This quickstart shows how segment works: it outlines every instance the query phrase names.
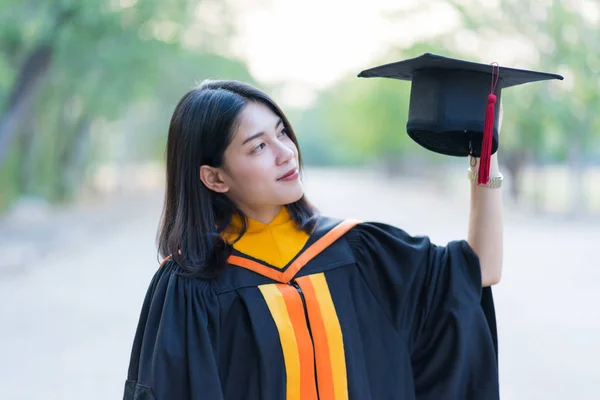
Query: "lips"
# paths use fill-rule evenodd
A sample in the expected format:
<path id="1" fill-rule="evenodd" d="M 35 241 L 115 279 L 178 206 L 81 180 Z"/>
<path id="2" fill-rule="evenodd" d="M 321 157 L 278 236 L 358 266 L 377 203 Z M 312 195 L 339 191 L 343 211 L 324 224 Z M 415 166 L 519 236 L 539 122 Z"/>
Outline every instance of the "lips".
<path id="1" fill-rule="evenodd" d="M 298 169 L 297 168 L 293 168 L 283 175 L 276 180 L 283 180 L 287 178 L 289 178 L 293 176 L 298 173 Z"/>

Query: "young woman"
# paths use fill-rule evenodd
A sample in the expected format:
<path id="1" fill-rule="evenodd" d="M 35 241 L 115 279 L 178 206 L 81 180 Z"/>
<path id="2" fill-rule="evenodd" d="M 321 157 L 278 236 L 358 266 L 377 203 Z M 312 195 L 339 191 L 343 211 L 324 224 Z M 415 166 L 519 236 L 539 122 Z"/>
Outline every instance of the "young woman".
<path id="1" fill-rule="evenodd" d="M 183 96 L 171 118 L 167 147 L 167 184 L 163 218 L 159 234 L 159 250 L 164 259 L 148 289 L 133 346 L 124 399 L 189 400 L 382 399 L 495 399 L 499 397 L 495 323 L 490 287 L 499 281 L 502 261 L 502 227 L 500 191 L 473 185 L 471 215 L 468 240 L 454 241 L 445 246 L 436 246 L 426 237 L 412 237 L 401 229 L 384 224 L 343 221 L 320 216 L 304 195 L 301 179 L 301 157 L 296 136 L 283 112 L 266 94 L 251 86 L 237 81 L 208 81 Z M 491 175 L 497 174 L 497 160 L 493 156 Z"/>

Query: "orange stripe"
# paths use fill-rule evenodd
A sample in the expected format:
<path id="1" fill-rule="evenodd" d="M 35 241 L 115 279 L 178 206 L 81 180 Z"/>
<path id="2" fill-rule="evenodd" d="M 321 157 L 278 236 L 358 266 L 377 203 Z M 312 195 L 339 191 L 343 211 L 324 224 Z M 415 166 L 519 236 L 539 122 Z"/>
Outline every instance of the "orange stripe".
<path id="1" fill-rule="evenodd" d="M 333 380 L 330 351 L 325 328 L 325 322 L 322 316 L 317 296 L 309 275 L 296 279 L 304 294 L 308 312 L 315 349 L 319 394 L 322 399 L 335 399 L 334 393 Z"/>
<path id="2" fill-rule="evenodd" d="M 323 237 L 318 240 L 306 250 L 283 272 L 274 270 L 270 267 L 246 258 L 233 255 L 228 258 L 229 264 L 238 266 L 252 271 L 279 282 L 286 283 L 290 281 L 297 273 L 297 272 L 316 256 L 360 222 L 355 220 L 344 220 L 328 232 Z"/>
<path id="3" fill-rule="evenodd" d="M 172 258 L 172 254 L 170 254 L 162 260 L 158 268 L 160 269 L 166 262 Z M 180 251 L 179 249 L 178 252 L 181 256 L 182 252 L 181 249 Z"/>
<path id="4" fill-rule="evenodd" d="M 335 395 L 335 400 L 348 400 L 348 394 L 347 373 L 342 331 L 330 291 L 324 273 L 310 275 L 309 279 L 312 284 L 317 297 L 319 307 L 322 319 L 325 322 L 324 327 L 326 334 L 329 347 L 330 363 L 332 371 L 333 383 Z"/>
<path id="5" fill-rule="evenodd" d="M 266 284 L 258 287 L 262 294 L 277 328 L 283 355 L 286 377 L 286 399 L 301 399 L 301 380 L 300 357 L 295 333 L 283 294 L 274 284 Z"/>
<path id="6" fill-rule="evenodd" d="M 360 222 L 356 220 L 344 220 L 328 232 L 323 237 L 318 240 L 299 256 L 290 266 L 284 273 L 291 275 L 287 278 L 292 279 L 300 269 L 316 256 Z"/>
<path id="7" fill-rule="evenodd" d="M 317 396 L 314 371 L 315 366 L 314 361 L 313 347 L 308 329 L 304 308 L 300 295 L 296 289 L 286 284 L 275 284 L 284 297 L 290 319 L 294 329 L 300 361 L 300 389 L 301 395 L 300 399 L 305 400 L 316 400 Z"/>
<path id="8" fill-rule="evenodd" d="M 169 255 L 163 259 L 158 268 L 159 269 L 170 259 L 172 258 L 172 255 Z"/>
<path id="9" fill-rule="evenodd" d="M 277 271 L 267 266 L 252 260 L 242 257 L 233 255 L 228 258 L 229 264 L 238 266 L 252 271 L 276 281 L 283 283 L 289 282 L 285 279 L 285 275 L 282 271 Z"/>

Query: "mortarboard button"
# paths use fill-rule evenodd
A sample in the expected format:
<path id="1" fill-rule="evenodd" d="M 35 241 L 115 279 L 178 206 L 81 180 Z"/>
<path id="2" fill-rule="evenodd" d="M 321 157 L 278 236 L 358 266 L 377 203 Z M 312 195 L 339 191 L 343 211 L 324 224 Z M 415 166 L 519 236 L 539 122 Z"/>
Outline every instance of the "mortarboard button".
<path id="1" fill-rule="evenodd" d="M 480 157 L 479 183 L 487 183 L 489 176 L 489 158 L 498 150 L 498 111 L 502 89 L 531 82 L 564 78 L 560 75 L 534 71 L 502 67 L 495 64 L 480 64 L 426 53 L 418 57 L 376 67 L 362 71 L 357 77 L 381 77 L 412 81 L 411 86 L 408 121 L 406 127 L 408 135 L 418 144 L 431 151 L 447 155 Z"/>

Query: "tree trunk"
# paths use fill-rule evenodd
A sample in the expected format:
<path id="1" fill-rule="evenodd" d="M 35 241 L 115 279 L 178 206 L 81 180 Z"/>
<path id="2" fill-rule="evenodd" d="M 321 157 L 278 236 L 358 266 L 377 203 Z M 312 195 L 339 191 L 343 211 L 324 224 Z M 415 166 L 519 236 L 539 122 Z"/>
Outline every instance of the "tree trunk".
<path id="1" fill-rule="evenodd" d="M 526 158 L 526 152 L 520 148 L 516 150 L 508 151 L 503 152 L 501 157 L 503 169 L 506 169 L 510 175 L 508 191 L 510 197 L 513 202 L 518 203 L 521 199 L 521 184 Z"/>
<path id="2" fill-rule="evenodd" d="M 539 213 L 543 212 L 545 204 L 544 205 L 545 195 L 545 187 L 544 170 L 540 158 L 539 154 L 532 154 L 533 166 L 533 175 L 531 184 L 533 192 L 532 195 L 532 200 L 533 209 L 534 213 Z"/>
<path id="3" fill-rule="evenodd" d="M 586 214 L 587 210 L 584 183 L 585 161 L 585 156 L 584 145 L 582 136 L 586 129 L 585 124 L 582 126 L 577 126 L 573 136 L 570 141 L 570 146 L 568 154 L 568 159 L 570 182 L 568 188 L 570 195 L 570 214 L 574 217 L 578 217 Z"/>
<path id="4" fill-rule="evenodd" d="M 17 74 L 17 78 L 11 91 L 8 102 L 0 116 L 0 166 L 2 165 L 10 147 L 14 136 L 22 120 L 27 117 L 31 117 L 29 112 L 38 89 L 42 86 L 44 77 L 46 77 L 51 65 L 54 49 L 54 44 L 52 40 L 66 23 L 74 18 L 78 12 L 78 8 L 58 9 L 53 27 L 48 33 L 48 39 L 44 39 L 27 54 Z"/>
<path id="5" fill-rule="evenodd" d="M 30 110 L 37 90 L 42 84 L 43 80 L 50 68 L 52 56 L 52 47 L 48 44 L 41 44 L 32 50 L 26 57 L 18 73 L 18 77 L 11 92 L 5 111 L 0 118 L 0 165 L 2 165 L 11 145 L 13 137 L 23 119 L 29 116 L 28 110 Z"/>
<path id="6" fill-rule="evenodd" d="M 33 181 L 34 182 L 37 163 L 36 161 L 37 147 L 36 142 L 40 142 L 34 132 L 35 130 L 35 124 L 33 119 L 29 118 L 29 119 L 24 120 L 20 130 L 20 144 L 19 148 L 20 154 L 18 172 L 18 185 L 20 193 L 27 193 L 31 190 Z"/>
<path id="7" fill-rule="evenodd" d="M 62 197 L 72 195 L 80 185 L 86 169 L 85 161 L 89 143 L 89 139 L 91 127 L 91 121 L 88 115 L 83 115 L 79 120 L 75 128 L 75 137 L 70 141 L 68 146 L 63 153 L 59 162 L 62 166 L 60 173 L 60 177 L 61 187 L 60 191 Z"/>

